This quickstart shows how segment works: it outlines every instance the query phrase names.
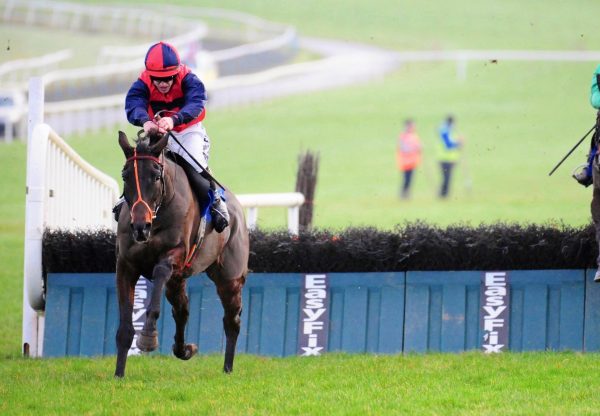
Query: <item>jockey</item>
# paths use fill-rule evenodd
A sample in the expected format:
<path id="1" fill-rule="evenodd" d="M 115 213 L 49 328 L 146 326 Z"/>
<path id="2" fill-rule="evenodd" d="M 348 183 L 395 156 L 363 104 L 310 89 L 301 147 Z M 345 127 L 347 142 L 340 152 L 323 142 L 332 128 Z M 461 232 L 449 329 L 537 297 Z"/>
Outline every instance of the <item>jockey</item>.
<path id="1" fill-rule="evenodd" d="M 592 166 L 595 155 L 596 156 L 598 149 L 598 143 L 600 136 L 600 111 L 598 111 L 598 114 L 596 122 L 596 128 L 592 138 L 588 155 L 588 159 L 586 164 L 582 166 L 580 171 L 573 174 L 575 180 L 586 187 L 592 184 L 593 180 L 592 173 Z M 590 94 L 590 104 L 597 110 L 600 110 L 600 92 L 599 86 L 600 82 L 600 66 L 599 64 L 593 75 Z"/>
<path id="2" fill-rule="evenodd" d="M 210 145 L 210 140 L 202 124 L 205 114 L 206 91 L 203 84 L 199 79 L 186 65 L 181 63 L 179 55 L 174 46 L 163 41 L 150 46 L 145 58 L 145 69 L 129 89 L 125 101 L 125 109 L 128 120 L 131 124 L 142 127 L 146 134 L 164 134 L 170 131 L 178 140 L 182 147 L 170 136 L 167 147 L 183 159 L 180 163 L 185 171 L 192 187 L 202 205 L 207 206 L 209 199 L 209 187 L 213 190 L 215 198 L 211 208 L 214 230 L 220 233 L 229 225 L 229 214 L 224 201 L 216 190 L 216 185 L 207 173 L 209 172 L 208 164 Z M 193 159 L 200 163 L 200 168 Z"/>

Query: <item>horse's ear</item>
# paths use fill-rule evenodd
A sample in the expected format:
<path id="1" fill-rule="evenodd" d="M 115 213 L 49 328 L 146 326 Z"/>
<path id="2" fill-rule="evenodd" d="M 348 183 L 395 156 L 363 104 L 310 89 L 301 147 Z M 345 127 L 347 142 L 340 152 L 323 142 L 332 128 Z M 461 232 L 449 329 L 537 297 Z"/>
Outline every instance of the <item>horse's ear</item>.
<path id="1" fill-rule="evenodd" d="M 134 150 L 132 146 L 131 146 L 127 137 L 125 133 L 121 131 L 119 131 L 119 136 L 118 140 L 119 144 L 123 151 L 126 158 L 129 158 L 133 156 Z"/>
<path id="2" fill-rule="evenodd" d="M 166 146 L 168 142 L 169 134 L 167 131 L 157 142 L 150 146 L 149 150 L 153 155 L 158 156 Z"/>

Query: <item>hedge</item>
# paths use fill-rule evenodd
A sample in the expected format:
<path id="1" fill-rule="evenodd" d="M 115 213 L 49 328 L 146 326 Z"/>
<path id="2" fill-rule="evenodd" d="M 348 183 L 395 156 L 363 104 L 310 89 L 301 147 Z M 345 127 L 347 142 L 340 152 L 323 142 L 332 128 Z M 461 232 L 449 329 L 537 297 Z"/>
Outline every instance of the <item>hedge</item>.
<path id="1" fill-rule="evenodd" d="M 276 273 L 281 272 L 370 272 L 432 270 L 512 270 L 535 269 L 572 269 L 595 268 L 598 251 L 593 225 L 573 227 L 562 224 L 509 224 L 503 223 L 474 226 L 459 224 L 443 228 L 420 222 L 399 225 L 393 230 L 384 231 L 373 228 L 349 228 L 343 231 L 315 230 L 302 232 L 297 236 L 291 236 L 285 231 L 266 231 L 256 230 L 250 233 L 250 250 L 249 269 L 254 272 Z M 107 230 L 81 231 L 47 230 L 43 238 L 43 265 L 45 273 L 103 273 L 115 271 L 115 233 Z"/>

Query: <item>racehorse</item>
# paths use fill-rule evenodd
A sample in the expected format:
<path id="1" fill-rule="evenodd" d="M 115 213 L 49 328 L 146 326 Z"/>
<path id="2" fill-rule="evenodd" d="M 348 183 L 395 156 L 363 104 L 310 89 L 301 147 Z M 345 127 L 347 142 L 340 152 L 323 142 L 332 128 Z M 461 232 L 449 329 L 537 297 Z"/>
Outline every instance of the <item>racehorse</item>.
<path id="1" fill-rule="evenodd" d="M 187 277 L 204 271 L 215 284 L 224 310 L 223 326 L 226 338 L 226 345 L 223 371 L 228 373 L 232 372 L 236 345 L 239 332 L 242 306 L 241 292 L 248 272 L 249 238 L 241 205 L 232 193 L 225 189 L 225 195 L 230 215 L 229 226 L 221 234 L 214 232 L 209 220 L 201 224 L 201 213 L 207 211 L 206 207 L 201 207 L 190 186 L 183 168 L 164 154 L 169 136 L 140 139 L 135 147 L 131 146 L 125 133 L 119 132 L 118 141 L 126 159 L 122 172 L 124 187 L 123 193 L 126 203 L 119 214 L 116 248 L 117 254 L 116 279 L 120 321 L 116 336 L 117 354 L 115 377 L 124 377 L 128 350 L 131 346 L 135 332 L 132 323 L 132 315 L 135 285 L 140 275 L 148 277 L 154 284 L 144 326 L 137 340 L 137 347 L 144 352 L 154 351 L 158 346 L 157 320 L 159 316 L 162 291 L 166 286 L 166 297 L 171 305 L 176 328 L 172 350 L 175 356 L 183 360 L 189 360 L 199 349 L 195 344 L 185 343 L 184 333 L 189 314 L 189 301 L 185 290 Z"/>

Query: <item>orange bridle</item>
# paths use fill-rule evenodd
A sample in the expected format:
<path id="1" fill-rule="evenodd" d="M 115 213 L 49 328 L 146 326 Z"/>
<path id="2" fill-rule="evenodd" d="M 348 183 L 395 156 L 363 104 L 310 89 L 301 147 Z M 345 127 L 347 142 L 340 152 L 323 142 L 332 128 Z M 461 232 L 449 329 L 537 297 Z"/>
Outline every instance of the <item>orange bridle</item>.
<path id="1" fill-rule="evenodd" d="M 149 205 L 142 197 L 139 176 L 138 171 L 138 167 L 137 160 L 151 160 L 155 162 L 160 165 L 161 171 L 161 181 L 162 177 L 163 164 L 158 158 L 150 155 L 137 155 L 137 152 L 134 148 L 134 155 L 126 160 L 126 163 L 132 161 L 133 161 L 135 181 L 136 185 L 137 196 L 137 200 L 133 204 L 130 209 L 130 214 L 133 221 L 133 213 L 134 209 L 138 204 L 142 204 L 146 208 L 146 212 L 145 217 L 146 222 L 152 223 L 152 220 L 156 218 L 156 214 L 161 204 L 157 204 L 156 210 L 153 211 Z M 164 181 L 163 184 L 164 187 Z"/>

